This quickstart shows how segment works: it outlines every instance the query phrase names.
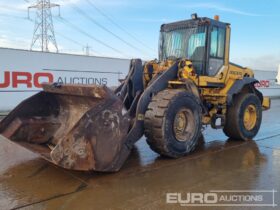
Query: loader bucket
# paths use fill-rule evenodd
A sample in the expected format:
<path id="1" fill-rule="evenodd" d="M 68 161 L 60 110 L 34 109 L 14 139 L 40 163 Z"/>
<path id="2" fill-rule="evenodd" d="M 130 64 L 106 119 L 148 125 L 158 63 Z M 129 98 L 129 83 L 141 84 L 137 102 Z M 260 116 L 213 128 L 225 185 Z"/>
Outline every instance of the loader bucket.
<path id="1" fill-rule="evenodd" d="M 46 84 L 42 86 L 44 90 L 24 101 L 13 110 L 0 124 L 0 133 L 11 141 L 29 150 L 39 154 L 45 159 L 57 165 L 67 169 L 86 171 L 90 170 L 99 171 L 118 171 L 129 154 L 130 150 L 125 147 L 125 138 L 128 132 L 131 119 L 123 107 L 123 103 L 119 97 L 115 95 L 113 91 L 104 86 L 63 85 L 54 85 Z"/>

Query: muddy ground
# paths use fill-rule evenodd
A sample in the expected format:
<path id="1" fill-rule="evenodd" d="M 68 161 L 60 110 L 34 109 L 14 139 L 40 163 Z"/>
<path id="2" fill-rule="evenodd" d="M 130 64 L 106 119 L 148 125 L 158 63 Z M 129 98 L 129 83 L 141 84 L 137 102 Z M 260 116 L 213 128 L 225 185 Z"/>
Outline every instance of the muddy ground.
<path id="1" fill-rule="evenodd" d="M 262 127 L 254 141 L 242 142 L 228 140 L 221 130 L 214 130 L 207 128 L 204 132 L 205 143 L 200 146 L 193 154 L 176 160 L 163 158 L 150 150 L 143 138 L 137 143 L 129 159 L 119 173 L 89 173 L 75 172 L 61 169 L 45 161 L 36 155 L 11 143 L 0 137 L 0 209 L 51 209 L 73 209 L 77 210 L 88 209 L 192 209 L 206 209 L 205 207 L 180 207 L 180 204 L 166 204 L 167 193 L 178 193 L 185 196 L 188 192 L 193 193 L 206 193 L 212 190 L 257 191 L 262 190 L 266 203 L 262 207 L 248 206 L 236 206 L 208 207 L 208 209 L 280 209 L 280 100 L 272 100 L 272 109 L 264 113 Z M 269 206 L 273 204 L 272 190 L 279 191 L 274 193 L 274 203 L 279 205 L 275 207 Z M 248 192 L 252 195 L 257 192 Z M 256 202 L 253 204 L 261 204 Z"/>

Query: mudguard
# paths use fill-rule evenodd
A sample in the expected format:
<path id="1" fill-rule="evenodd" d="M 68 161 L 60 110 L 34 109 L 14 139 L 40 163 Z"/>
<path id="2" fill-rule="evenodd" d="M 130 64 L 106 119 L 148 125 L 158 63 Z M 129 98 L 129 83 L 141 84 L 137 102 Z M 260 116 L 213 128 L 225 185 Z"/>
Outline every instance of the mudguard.
<path id="1" fill-rule="evenodd" d="M 255 83 L 256 83 L 260 82 L 254 78 L 250 77 L 244 77 L 244 78 L 240 80 L 236 80 L 234 84 L 230 89 L 228 92 L 227 99 L 227 104 L 231 104 L 232 103 L 232 99 L 234 95 L 239 93 L 246 85 L 253 85 L 250 87 L 253 87 Z M 261 92 L 254 88 L 251 88 L 256 94 L 260 99 L 262 103 L 263 100 L 263 97 Z"/>

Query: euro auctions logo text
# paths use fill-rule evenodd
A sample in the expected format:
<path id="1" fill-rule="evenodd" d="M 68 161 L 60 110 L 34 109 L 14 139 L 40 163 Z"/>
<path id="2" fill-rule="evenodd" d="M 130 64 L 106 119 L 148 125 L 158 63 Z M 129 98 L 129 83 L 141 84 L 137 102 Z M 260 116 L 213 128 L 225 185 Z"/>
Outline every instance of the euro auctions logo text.
<path id="1" fill-rule="evenodd" d="M 205 193 L 199 192 L 177 193 L 166 193 L 166 204 L 176 204 L 182 206 L 235 206 L 242 207 L 240 206 L 249 207 L 247 206 L 255 207 L 259 206 L 266 207 L 276 207 L 277 205 L 275 202 L 275 194 L 278 191 L 272 190 L 212 190 Z"/>
<path id="2" fill-rule="evenodd" d="M 4 74 L 3 79 L 0 80 L 0 88 L 9 88 L 7 87 L 17 88 L 21 85 L 27 88 L 31 88 L 35 87 L 36 88 L 40 88 L 42 87 L 42 83 L 53 83 L 54 79 L 53 75 L 51 73 L 45 72 L 38 72 L 34 73 L 28 72 L 22 72 L 16 71 L 12 72 L 8 71 L 5 71 Z"/>
<path id="3" fill-rule="evenodd" d="M 181 193 L 167 193 L 166 196 L 166 202 L 170 204 L 173 203 L 173 204 L 178 203 L 181 205 L 192 204 L 197 204 L 195 203 L 202 204 L 213 204 L 218 203 L 218 195 L 215 193 L 187 193 L 184 195 Z"/>
<path id="4" fill-rule="evenodd" d="M 86 74 L 77 72 L 64 74 L 58 74 L 47 72 L 34 72 L 12 71 L 5 71 L 0 73 L 0 89 L 7 89 L 12 90 L 21 89 L 28 89 L 26 90 L 41 88 L 43 83 L 52 83 L 57 82 L 63 84 L 72 84 L 93 85 L 108 85 L 108 77 L 100 77 L 100 75 L 93 77 L 92 74 Z"/>

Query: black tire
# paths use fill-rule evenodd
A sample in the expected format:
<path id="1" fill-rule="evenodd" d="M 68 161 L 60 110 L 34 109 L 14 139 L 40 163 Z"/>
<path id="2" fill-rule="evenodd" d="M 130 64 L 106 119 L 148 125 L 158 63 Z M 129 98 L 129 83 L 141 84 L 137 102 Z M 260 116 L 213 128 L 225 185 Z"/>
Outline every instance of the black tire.
<path id="1" fill-rule="evenodd" d="M 229 137 L 234 140 L 246 140 L 253 139 L 257 134 L 260 128 L 261 123 L 262 119 L 262 107 L 260 99 L 254 94 L 250 93 L 242 93 L 244 94 L 239 94 L 233 98 L 233 104 L 227 108 L 226 121 L 223 131 Z M 256 122 L 252 125 L 253 127 L 249 129 L 246 128 L 244 122 L 244 116 L 246 109 L 249 105 L 255 107 L 256 111 Z"/>
<path id="2" fill-rule="evenodd" d="M 167 89 L 160 92 L 152 98 L 145 115 L 145 135 L 147 138 L 147 142 L 152 150 L 164 156 L 175 158 L 183 156 L 194 150 L 198 143 L 201 132 L 201 127 L 202 125 L 201 120 L 202 116 L 201 112 L 201 108 L 195 96 L 183 89 Z M 175 117 L 179 113 L 183 113 L 188 116 L 184 121 L 185 122 L 183 129 L 180 134 L 175 133 L 174 129 L 175 122 L 177 126 L 179 120 L 175 121 Z M 181 140 L 185 137 L 189 138 Z"/>

